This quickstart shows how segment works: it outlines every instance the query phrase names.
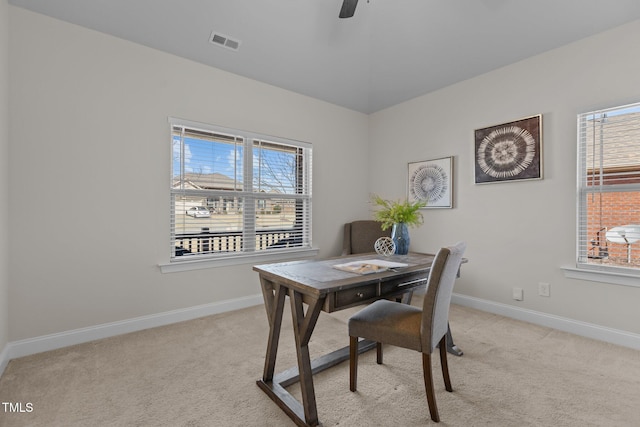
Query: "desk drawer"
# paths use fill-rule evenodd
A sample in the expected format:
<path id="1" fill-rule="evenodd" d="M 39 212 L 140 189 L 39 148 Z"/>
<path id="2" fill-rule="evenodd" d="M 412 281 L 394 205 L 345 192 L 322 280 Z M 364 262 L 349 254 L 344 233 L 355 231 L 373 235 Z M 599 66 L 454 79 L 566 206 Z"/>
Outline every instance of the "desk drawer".
<path id="1" fill-rule="evenodd" d="M 403 290 L 408 290 L 423 286 L 427 283 L 427 276 L 423 272 L 414 274 L 382 282 L 381 285 L 381 291 L 380 295 L 383 297 L 387 295 L 391 295 L 403 292 Z"/>
<path id="2" fill-rule="evenodd" d="M 345 307 L 353 304 L 357 305 L 362 303 L 377 296 L 377 285 L 370 285 L 347 289 L 336 292 L 335 297 L 335 307 Z"/>

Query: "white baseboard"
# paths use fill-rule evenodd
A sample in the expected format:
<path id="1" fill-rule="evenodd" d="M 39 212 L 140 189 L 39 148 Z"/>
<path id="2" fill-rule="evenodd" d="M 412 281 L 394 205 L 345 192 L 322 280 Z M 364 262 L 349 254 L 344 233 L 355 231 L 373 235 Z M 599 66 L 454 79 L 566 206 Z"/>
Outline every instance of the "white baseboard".
<path id="1" fill-rule="evenodd" d="M 182 309 L 74 330 L 8 343 L 0 353 L 0 376 L 11 359 L 118 335 L 189 320 L 257 305 L 264 303 L 261 294 Z M 631 348 L 640 350 L 640 335 L 571 319 L 463 295 L 453 294 L 452 303 L 524 321 Z"/>
<path id="2" fill-rule="evenodd" d="M 0 376 L 10 360 L 16 358 L 109 337 L 189 320 L 257 305 L 263 304 L 262 294 L 250 296 L 213 303 L 120 321 L 43 336 L 8 343 L 0 355 Z"/>
<path id="3" fill-rule="evenodd" d="M 638 350 L 640 350 L 640 335 L 626 331 L 609 328 L 598 325 L 566 318 L 532 310 L 524 309 L 509 305 L 453 293 L 452 303 L 516 319 L 594 339 Z"/>

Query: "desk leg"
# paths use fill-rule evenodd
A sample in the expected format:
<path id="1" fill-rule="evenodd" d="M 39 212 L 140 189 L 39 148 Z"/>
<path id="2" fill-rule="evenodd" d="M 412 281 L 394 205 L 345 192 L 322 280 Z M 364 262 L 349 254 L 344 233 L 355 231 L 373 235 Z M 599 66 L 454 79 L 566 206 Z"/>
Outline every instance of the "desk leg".
<path id="1" fill-rule="evenodd" d="M 302 294 L 290 288 L 289 292 L 293 321 L 294 334 L 295 338 L 299 372 L 299 377 L 306 425 L 315 426 L 319 424 L 313 382 L 310 356 L 308 344 L 318 319 L 322 306 L 323 298 L 310 302 L 305 316 L 302 295 Z"/>
<path id="2" fill-rule="evenodd" d="M 447 337 L 446 341 L 447 343 L 447 351 L 451 354 L 458 356 L 462 356 L 463 355 L 463 351 L 458 348 L 453 341 L 453 340 L 450 327 L 448 324 Z"/>
<path id="3" fill-rule="evenodd" d="M 261 284 L 270 328 L 263 377 L 257 384 L 298 426 L 319 426 L 315 394 L 312 377 L 313 373 L 308 344 L 316 324 L 324 302 L 324 298 L 309 302 L 305 314 L 302 294 L 279 284 L 275 284 L 267 280 L 261 280 Z M 296 382 L 300 383 L 302 398 L 302 405 L 283 388 L 292 383 L 284 378 L 273 379 L 285 299 L 288 292 L 290 299 L 294 333 L 298 363 Z"/>
<path id="4" fill-rule="evenodd" d="M 403 294 L 398 298 L 396 298 L 396 301 L 405 304 L 411 304 L 411 302 L 413 295 L 413 291 L 408 291 Z"/>
<path id="5" fill-rule="evenodd" d="M 261 284 L 270 328 L 263 376 L 263 381 L 269 382 L 273 380 L 277 352 L 283 314 L 284 303 L 287 289 L 266 280 L 262 279 Z"/>

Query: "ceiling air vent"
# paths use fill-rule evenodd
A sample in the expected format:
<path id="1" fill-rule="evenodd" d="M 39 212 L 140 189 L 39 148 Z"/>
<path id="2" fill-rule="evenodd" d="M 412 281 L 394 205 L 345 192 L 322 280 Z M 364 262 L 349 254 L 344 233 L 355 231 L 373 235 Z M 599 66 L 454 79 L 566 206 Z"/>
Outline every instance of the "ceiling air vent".
<path id="1" fill-rule="evenodd" d="M 235 51 L 237 51 L 240 45 L 240 41 L 231 38 L 225 35 L 218 33 L 214 31 L 211 34 L 209 41 L 213 44 Z"/>

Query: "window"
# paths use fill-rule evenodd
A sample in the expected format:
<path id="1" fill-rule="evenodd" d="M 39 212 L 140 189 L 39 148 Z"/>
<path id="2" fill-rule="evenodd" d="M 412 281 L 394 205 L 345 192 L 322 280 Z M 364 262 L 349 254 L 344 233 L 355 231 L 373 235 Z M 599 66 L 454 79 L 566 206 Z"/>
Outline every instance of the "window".
<path id="1" fill-rule="evenodd" d="M 287 251 L 311 248 L 311 173 L 312 151 L 311 144 L 175 119 L 170 119 L 172 156 L 171 203 L 171 261 L 194 259 L 232 257 L 269 251 Z"/>
<path id="2" fill-rule="evenodd" d="M 630 275 L 640 275 L 640 103 L 620 107 L 586 113 L 578 115 L 578 268 L 598 270 L 606 272 Z"/>

